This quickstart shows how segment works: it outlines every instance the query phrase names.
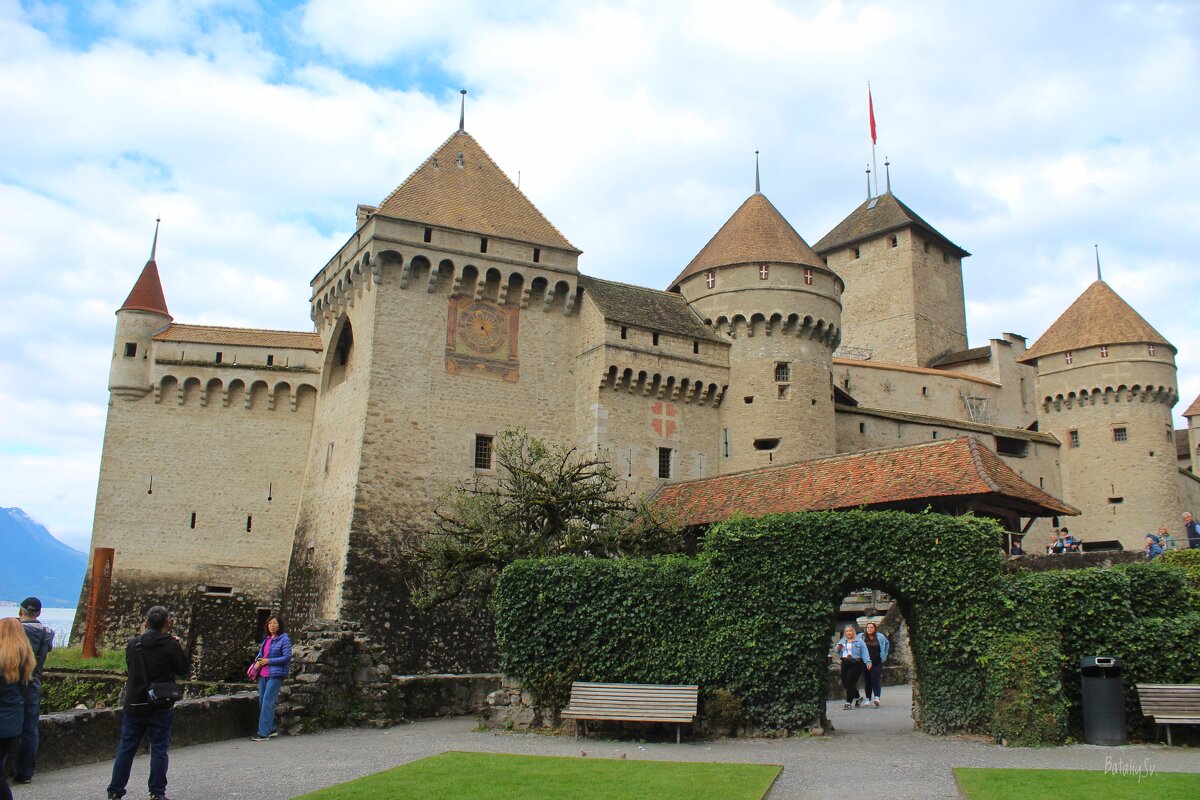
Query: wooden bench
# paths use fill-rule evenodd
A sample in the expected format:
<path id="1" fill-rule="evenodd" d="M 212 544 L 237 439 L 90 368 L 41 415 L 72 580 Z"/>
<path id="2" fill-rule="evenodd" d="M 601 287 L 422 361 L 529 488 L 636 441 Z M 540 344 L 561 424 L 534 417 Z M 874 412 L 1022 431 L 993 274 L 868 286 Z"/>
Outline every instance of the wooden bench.
<path id="1" fill-rule="evenodd" d="M 1143 715 L 1152 718 L 1157 725 L 1166 725 L 1168 746 L 1172 745 L 1170 726 L 1174 724 L 1200 724 L 1200 684 L 1140 684 L 1136 686 Z"/>
<path id="2" fill-rule="evenodd" d="M 697 714 L 698 685 L 658 685 L 573 682 L 568 707 L 562 711 L 562 718 L 574 720 L 576 739 L 579 735 L 578 724 L 582 719 L 587 736 L 587 720 L 676 723 L 677 743 L 681 742 L 681 726 L 691 724 Z"/>

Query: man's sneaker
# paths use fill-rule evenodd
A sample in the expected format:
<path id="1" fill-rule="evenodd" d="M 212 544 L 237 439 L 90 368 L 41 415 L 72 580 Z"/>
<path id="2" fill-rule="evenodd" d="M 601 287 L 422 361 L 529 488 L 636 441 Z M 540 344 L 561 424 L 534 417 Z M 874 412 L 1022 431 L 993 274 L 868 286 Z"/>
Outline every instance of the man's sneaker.
<path id="1" fill-rule="evenodd" d="M 854 703 L 854 707 L 856 708 L 861 706 L 863 701 L 863 696 L 855 697 Z"/>
<path id="2" fill-rule="evenodd" d="M 14 776 L 11 781 L 15 784 L 30 784 L 32 780 L 32 777 L 18 776 Z"/>
<path id="3" fill-rule="evenodd" d="M 269 737 L 267 736 L 263 736 L 256 734 L 250 737 L 251 741 L 260 742 L 268 741 Z"/>
<path id="4" fill-rule="evenodd" d="M 843 710 L 850 710 L 852 707 L 850 702 L 846 702 L 845 704 L 844 702 Z"/>
<path id="5" fill-rule="evenodd" d="M 164 795 L 160 795 L 152 793 L 149 796 L 148 800 L 170 800 Z"/>
<path id="6" fill-rule="evenodd" d="M 266 738 L 270 739 L 275 738 L 279 735 L 277 730 L 270 732 Z"/>
<path id="7" fill-rule="evenodd" d="M 880 706 L 880 702 L 879 698 L 875 698 L 874 700 L 873 698 L 873 704 L 876 708 Z"/>

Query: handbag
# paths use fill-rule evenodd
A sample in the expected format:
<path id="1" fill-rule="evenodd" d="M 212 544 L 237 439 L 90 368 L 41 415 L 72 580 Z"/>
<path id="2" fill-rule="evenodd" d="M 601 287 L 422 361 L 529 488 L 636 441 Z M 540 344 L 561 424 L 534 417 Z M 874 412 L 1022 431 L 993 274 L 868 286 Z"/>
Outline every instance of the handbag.
<path id="1" fill-rule="evenodd" d="M 267 677 L 264 673 L 266 669 L 258 664 L 258 660 L 264 655 L 263 651 L 265 648 L 265 640 L 254 659 L 247 669 L 247 678 L 253 681 L 257 681 L 261 677 Z"/>

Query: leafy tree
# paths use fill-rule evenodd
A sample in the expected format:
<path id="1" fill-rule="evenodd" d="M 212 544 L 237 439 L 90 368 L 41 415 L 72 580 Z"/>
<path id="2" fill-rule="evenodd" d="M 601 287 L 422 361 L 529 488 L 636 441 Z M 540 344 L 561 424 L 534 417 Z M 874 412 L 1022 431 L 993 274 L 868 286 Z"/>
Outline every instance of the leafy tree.
<path id="1" fill-rule="evenodd" d="M 605 461 L 580 454 L 576 449 L 549 444 L 529 435 L 523 428 L 501 432 L 494 442 L 495 475 L 461 482 L 443 495 L 436 510 L 439 524 L 417 547 L 417 557 L 423 568 L 423 578 L 413 598 L 423 608 L 464 595 L 489 596 L 502 569 L 516 559 L 568 555 L 610 558 L 680 552 L 685 543 L 678 529 L 622 490 L 621 481 Z"/>

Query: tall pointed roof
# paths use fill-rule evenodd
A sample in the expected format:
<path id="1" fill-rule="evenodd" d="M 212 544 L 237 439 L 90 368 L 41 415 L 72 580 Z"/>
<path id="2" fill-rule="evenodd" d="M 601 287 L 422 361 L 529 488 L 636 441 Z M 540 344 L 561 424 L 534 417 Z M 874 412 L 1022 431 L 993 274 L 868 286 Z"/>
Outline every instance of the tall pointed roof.
<path id="1" fill-rule="evenodd" d="M 737 264 L 766 262 L 802 264 L 826 269 L 823 261 L 763 194 L 755 192 L 742 204 L 671 284 L 673 291 L 686 277 L 718 267 Z"/>
<path id="2" fill-rule="evenodd" d="M 889 232 L 911 226 L 918 227 L 947 246 L 961 259 L 971 254 L 949 240 L 892 194 L 888 193 L 868 199 L 828 233 L 813 247 L 816 252 L 824 254 L 846 245 Z"/>
<path id="3" fill-rule="evenodd" d="M 151 312 L 172 318 L 168 310 L 157 267 L 155 260 L 152 256 L 146 263 L 134 286 L 119 311 L 133 310 Z"/>
<path id="4" fill-rule="evenodd" d="M 378 214 L 421 223 L 559 248 L 580 253 L 508 178 L 472 136 L 461 129 L 452 135 L 379 205 Z"/>
<path id="5" fill-rule="evenodd" d="M 1195 416 L 1200 416 L 1200 394 L 1181 416 L 1188 418 Z"/>
<path id="6" fill-rule="evenodd" d="M 1103 280 L 1097 280 L 1090 285 L 1017 361 L 1031 362 L 1048 355 L 1103 345 L 1134 343 L 1160 344 L 1177 350 Z"/>

